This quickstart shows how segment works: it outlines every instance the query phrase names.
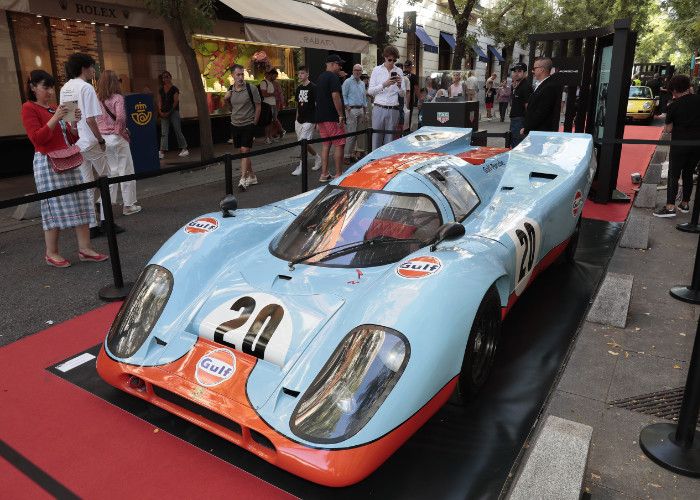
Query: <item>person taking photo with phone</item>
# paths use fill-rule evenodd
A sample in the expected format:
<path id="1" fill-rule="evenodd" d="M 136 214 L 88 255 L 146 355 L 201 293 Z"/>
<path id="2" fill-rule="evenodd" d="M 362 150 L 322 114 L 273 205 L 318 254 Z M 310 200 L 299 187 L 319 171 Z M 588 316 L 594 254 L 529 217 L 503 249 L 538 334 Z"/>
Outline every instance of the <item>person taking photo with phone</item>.
<path id="1" fill-rule="evenodd" d="M 368 94 L 373 97 L 372 127 L 377 130 L 390 131 L 394 130 L 399 120 L 399 96 L 405 96 L 405 90 L 403 80 L 403 72 L 395 64 L 399 56 L 398 48 L 388 44 L 383 50 L 384 63 L 374 68 L 371 74 L 368 90 Z M 393 140 L 393 133 L 374 133 L 372 140 L 373 150 Z"/>

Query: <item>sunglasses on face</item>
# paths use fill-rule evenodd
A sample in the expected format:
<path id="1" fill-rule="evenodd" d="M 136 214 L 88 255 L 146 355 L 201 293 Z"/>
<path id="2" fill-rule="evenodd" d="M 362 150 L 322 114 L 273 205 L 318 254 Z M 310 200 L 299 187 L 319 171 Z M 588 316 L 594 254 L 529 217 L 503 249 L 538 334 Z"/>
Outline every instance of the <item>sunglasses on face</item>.
<path id="1" fill-rule="evenodd" d="M 386 58 L 384 59 L 388 62 L 394 62 L 398 59 L 392 58 Z"/>

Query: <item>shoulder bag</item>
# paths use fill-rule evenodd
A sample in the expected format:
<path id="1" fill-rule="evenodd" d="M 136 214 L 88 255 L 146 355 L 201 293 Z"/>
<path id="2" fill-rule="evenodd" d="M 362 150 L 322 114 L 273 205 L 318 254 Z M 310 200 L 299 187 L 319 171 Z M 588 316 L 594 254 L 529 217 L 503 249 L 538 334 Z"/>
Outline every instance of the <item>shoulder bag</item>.
<path id="1" fill-rule="evenodd" d="M 66 133 L 65 123 L 61 120 L 60 124 L 64 138 L 68 147 L 47 153 L 48 162 L 55 173 L 62 173 L 77 168 L 82 164 L 84 160 L 79 148 L 76 144 L 71 144 Z"/>

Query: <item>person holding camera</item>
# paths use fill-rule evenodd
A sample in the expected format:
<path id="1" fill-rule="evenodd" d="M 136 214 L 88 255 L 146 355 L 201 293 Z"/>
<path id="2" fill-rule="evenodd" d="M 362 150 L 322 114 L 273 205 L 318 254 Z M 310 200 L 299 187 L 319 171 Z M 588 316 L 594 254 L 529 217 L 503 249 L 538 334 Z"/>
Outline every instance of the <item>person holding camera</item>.
<path id="1" fill-rule="evenodd" d="M 399 96 L 405 96 L 405 90 L 403 79 L 403 72 L 395 64 L 399 57 L 399 53 L 396 47 L 389 45 L 384 48 L 383 55 L 385 62 L 374 68 L 371 74 L 368 90 L 368 94 L 374 98 L 373 104 L 372 127 L 377 130 L 394 131 L 399 120 Z M 372 140 L 373 150 L 393 140 L 393 133 L 374 133 Z"/>

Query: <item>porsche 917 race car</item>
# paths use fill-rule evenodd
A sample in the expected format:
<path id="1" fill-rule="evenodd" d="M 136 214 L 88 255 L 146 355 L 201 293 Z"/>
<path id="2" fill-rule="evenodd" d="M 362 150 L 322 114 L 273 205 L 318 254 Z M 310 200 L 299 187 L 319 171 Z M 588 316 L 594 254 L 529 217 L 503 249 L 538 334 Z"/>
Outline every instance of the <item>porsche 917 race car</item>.
<path id="1" fill-rule="evenodd" d="M 356 483 L 374 471 L 451 397 L 469 399 L 484 383 L 493 364 L 503 317 L 542 269 L 575 250 L 581 211 L 596 167 L 590 135 L 532 132 L 515 150 L 470 147 L 471 129 L 426 127 L 376 150 L 327 186 L 258 208 L 235 210 L 235 199 L 223 199 L 221 212 L 206 214 L 191 221 L 169 239 L 147 265 L 115 319 L 98 356 L 98 373 L 109 384 L 186 419 L 286 470 L 314 482 L 335 487 Z"/>

